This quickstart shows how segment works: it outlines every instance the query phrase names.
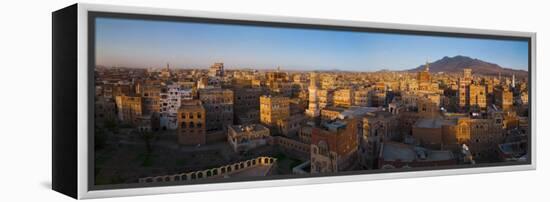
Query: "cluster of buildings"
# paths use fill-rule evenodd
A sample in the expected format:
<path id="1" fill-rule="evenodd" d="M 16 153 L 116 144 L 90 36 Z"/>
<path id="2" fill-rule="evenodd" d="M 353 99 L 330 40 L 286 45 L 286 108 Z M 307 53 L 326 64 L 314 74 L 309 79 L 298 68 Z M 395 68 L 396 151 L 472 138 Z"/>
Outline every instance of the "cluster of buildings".
<path id="1" fill-rule="evenodd" d="M 97 125 L 109 121 L 131 126 L 139 130 L 153 132 L 161 130 L 175 132 L 178 144 L 194 146 L 208 144 L 212 142 L 227 142 L 236 153 L 251 152 L 260 147 L 270 147 L 304 162 L 292 171 L 298 173 L 322 173 L 355 170 L 403 168 L 525 160 L 528 129 L 528 97 L 527 78 L 516 79 L 515 75 L 497 77 L 480 75 L 467 68 L 460 74 L 430 72 L 428 63 L 425 69 L 417 73 L 397 72 L 356 73 L 340 72 L 305 72 L 261 71 L 250 69 L 226 70 L 223 63 L 216 63 L 206 70 L 194 69 L 172 69 L 168 67 L 160 69 L 96 68 L 95 116 Z"/>

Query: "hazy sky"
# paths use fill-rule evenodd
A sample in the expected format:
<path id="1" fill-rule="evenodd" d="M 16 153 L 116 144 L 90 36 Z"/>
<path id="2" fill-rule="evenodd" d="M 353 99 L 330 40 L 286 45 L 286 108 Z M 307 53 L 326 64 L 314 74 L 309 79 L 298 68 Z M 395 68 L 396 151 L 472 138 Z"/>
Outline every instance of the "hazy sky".
<path id="1" fill-rule="evenodd" d="M 528 43 L 524 41 L 512 41 L 425 36 L 325 30 L 265 27 L 253 26 L 198 23 L 154 21 L 128 19 L 96 18 L 96 64 L 110 66 L 147 67 L 160 67 L 170 63 L 171 67 L 179 68 L 198 67 L 207 67 L 216 62 L 224 62 L 226 67 L 273 69 L 279 66 L 283 69 L 310 70 L 330 70 L 334 69 L 358 71 L 374 71 L 382 69 L 399 70 L 415 68 L 428 60 L 434 61 L 446 56 L 463 55 L 498 64 L 504 67 L 527 70 L 528 64 Z"/>

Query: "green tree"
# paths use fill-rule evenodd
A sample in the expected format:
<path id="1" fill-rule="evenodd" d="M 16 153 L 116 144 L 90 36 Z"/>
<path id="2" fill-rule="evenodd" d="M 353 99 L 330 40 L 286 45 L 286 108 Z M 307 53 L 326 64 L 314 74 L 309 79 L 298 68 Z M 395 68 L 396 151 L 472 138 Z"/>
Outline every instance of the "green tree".
<path id="1" fill-rule="evenodd" d="M 146 148 L 147 155 L 148 153 L 149 155 L 152 151 L 152 141 L 153 141 L 155 137 L 154 133 L 153 133 L 149 131 L 142 131 L 138 130 L 138 133 L 141 139 L 145 142 Z"/>

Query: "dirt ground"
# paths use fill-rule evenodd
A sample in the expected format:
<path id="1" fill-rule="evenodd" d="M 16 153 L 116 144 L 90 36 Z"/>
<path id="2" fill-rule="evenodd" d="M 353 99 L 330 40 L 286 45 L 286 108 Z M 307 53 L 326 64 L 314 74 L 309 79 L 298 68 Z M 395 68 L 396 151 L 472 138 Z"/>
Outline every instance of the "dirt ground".
<path id="1" fill-rule="evenodd" d="M 140 177 L 180 173 L 206 169 L 253 158 L 260 156 L 272 156 L 278 158 L 278 166 L 277 171 L 273 174 L 292 174 L 292 167 L 298 165 L 301 161 L 289 157 L 277 151 L 271 146 L 265 146 L 257 148 L 250 152 L 238 154 L 233 151 L 227 142 L 221 142 L 197 146 L 181 146 L 177 143 L 177 139 L 175 131 L 164 131 L 158 132 L 151 142 L 152 148 L 150 153 L 147 152 L 145 141 L 138 135 L 133 133 L 128 129 L 126 130 L 122 129 L 116 134 L 110 133 L 105 147 L 95 152 L 95 179 L 97 185 L 128 183 L 136 183 Z"/>

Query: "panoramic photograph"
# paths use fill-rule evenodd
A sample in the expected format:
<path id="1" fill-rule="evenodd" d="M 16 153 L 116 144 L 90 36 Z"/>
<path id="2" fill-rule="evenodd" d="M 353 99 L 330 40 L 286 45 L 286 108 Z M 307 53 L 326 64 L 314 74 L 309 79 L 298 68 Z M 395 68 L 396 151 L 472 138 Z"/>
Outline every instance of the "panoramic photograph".
<path id="1" fill-rule="evenodd" d="M 409 171 L 526 164 L 530 163 L 529 144 L 530 130 L 529 41 L 520 39 L 459 36 L 321 28 L 304 28 L 175 20 L 149 20 L 109 17 L 96 17 L 94 27 L 94 65 L 90 68 L 94 75 L 94 127 L 92 151 L 93 185 L 161 185 L 165 183 L 193 184 L 201 183 Z"/>

